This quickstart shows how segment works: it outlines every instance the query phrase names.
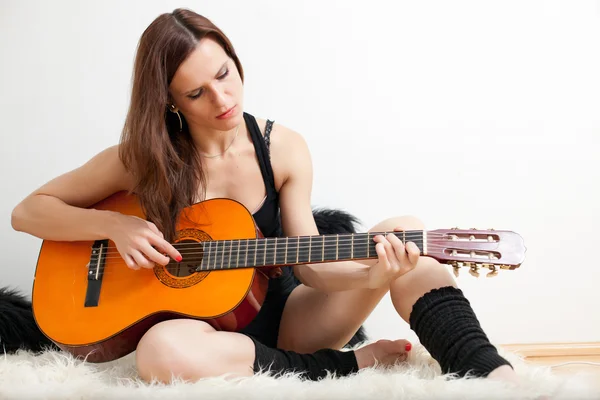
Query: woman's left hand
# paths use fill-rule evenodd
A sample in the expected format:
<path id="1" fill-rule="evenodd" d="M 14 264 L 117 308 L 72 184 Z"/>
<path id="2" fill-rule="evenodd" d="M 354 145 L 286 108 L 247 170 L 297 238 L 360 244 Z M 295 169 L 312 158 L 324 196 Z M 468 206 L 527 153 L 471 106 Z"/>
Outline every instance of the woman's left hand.
<path id="1" fill-rule="evenodd" d="M 373 289 L 381 287 L 388 284 L 393 280 L 403 275 L 416 267 L 420 254 L 420 250 L 414 242 L 407 242 L 406 245 L 395 235 L 391 233 L 385 236 L 379 234 L 372 239 L 376 242 L 376 250 L 378 257 L 378 262 L 369 269 L 368 276 L 368 287 Z M 403 229 L 395 227 L 394 232 L 402 231 Z"/>

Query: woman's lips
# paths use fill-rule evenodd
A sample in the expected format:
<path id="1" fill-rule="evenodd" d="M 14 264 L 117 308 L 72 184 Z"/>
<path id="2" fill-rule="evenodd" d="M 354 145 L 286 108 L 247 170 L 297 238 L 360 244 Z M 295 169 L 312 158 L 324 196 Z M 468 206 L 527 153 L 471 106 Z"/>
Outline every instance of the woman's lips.
<path id="1" fill-rule="evenodd" d="M 229 117 L 233 114 L 233 110 L 234 111 L 236 106 L 233 107 L 224 113 L 216 117 L 219 119 L 225 119 Z"/>

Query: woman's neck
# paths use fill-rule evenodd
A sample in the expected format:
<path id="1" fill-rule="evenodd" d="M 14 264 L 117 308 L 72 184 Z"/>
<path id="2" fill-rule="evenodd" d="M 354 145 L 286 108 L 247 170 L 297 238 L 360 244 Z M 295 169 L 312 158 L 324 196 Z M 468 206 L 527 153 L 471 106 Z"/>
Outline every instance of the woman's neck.
<path id="1" fill-rule="evenodd" d="M 223 155 L 228 152 L 233 145 L 239 135 L 243 133 L 243 125 L 242 123 L 230 130 L 226 131 L 206 129 L 194 129 L 190 126 L 190 134 L 197 150 L 203 158 L 216 158 Z"/>

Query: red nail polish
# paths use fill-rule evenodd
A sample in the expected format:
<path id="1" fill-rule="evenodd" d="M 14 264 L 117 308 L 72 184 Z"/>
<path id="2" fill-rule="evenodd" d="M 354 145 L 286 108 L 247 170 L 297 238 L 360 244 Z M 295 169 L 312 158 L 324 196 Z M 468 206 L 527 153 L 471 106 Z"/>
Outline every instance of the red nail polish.
<path id="1" fill-rule="evenodd" d="M 406 353 L 407 352 L 409 352 L 410 351 L 412 347 L 411 343 L 407 343 L 405 346 Z"/>
<path id="2" fill-rule="evenodd" d="M 181 262 L 182 260 L 182 256 L 178 256 L 176 259 L 177 262 Z"/>

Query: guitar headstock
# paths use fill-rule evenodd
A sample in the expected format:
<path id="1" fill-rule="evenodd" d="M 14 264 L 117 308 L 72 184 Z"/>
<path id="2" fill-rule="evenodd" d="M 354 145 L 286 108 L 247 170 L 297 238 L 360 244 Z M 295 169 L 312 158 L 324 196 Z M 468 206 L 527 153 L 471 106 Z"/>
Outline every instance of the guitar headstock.
<path id="1" fill-rule="evenodd" d="M 454 228 L 452 229 L 442 229 L 427 231 L 427 255 L 454 267 L 455 276 L 458 276 L 459 269 L 463 267 L 469 268 L 471 274 L 478 277 L 480 268 L 487 268 L 491 271 L 486 276 L 492 277 L 497 275 L 499 269 L 515 270 L 524 262 L 526 248 L 522 237 L 515 232 L 489 229 L 485 230 L 470 229 L 466 230 Z"/>

